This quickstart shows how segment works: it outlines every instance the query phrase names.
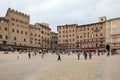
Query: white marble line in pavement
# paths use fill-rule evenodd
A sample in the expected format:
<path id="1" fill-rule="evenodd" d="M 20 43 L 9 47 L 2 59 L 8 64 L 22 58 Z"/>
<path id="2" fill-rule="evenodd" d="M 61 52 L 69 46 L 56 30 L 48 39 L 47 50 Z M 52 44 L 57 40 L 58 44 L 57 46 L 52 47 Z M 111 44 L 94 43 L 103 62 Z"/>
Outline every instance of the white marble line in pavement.
<path id="1" fill-rule="evenodd" d="M 102 63 L 95 77 L 95 80 L 100 80 L 101 76 L 103 72 L 104 67 L 105 67 L 106 62 L 106 58 Z"/>
<path id="2" fill-rule="evenodd" d="M 19 80 L 25 80 L 38 73 L 40 73 L 47 69 L 48 69 L 55 65 L 55 62 L 51 62 L 53 63 L 50 63 L 44 67 L 41 68 L 40 66 L 40 68 L 35 70 L 31 73 L 29 73 L 29 74 L 25 76 L 20 79 L 16 79 Z"/>

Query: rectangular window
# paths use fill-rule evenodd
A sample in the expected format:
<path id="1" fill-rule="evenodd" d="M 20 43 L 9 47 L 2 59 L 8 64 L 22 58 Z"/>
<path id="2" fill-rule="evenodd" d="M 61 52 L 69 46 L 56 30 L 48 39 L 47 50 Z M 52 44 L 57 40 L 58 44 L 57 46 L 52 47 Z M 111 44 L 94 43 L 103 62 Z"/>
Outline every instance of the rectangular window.
<path id="1" fill-rule="evenodd" d="M 11 24 L 14 25 L 14 23 Z"/>
<path id="2" fill-rule="evenodd" d="M 25 32 L 25 35 L 27 35 L 27 32 Z"/>
<path id="3" fill-rule="evenodd" d="M 8 39 L 8 36 L 6 36 L 6 39 Z"/>
<path id="4" fill-rule="evenodd" d="M 12 29 L 12 32 L 14 32 L 14 29 Z"/>
<path id="5" fill-rule="evenodd" d="M 32 36 L 33 36 L 32 32 L 31 35 Z"/>
<path id="6" fill-rule="evenodd" d="M 13 18 L 10 19 L 13 21 L 15 21 L 15 19 Z"/>
<path id="7" fill-rule="evenodd" d="M 21 34 L 23 34 L 23 31 L 21 31 Z"/>
<path id="8" fill-rule="evenodd" d="M 17 30 L 17 33 L 19 33 L 19 30 Z"/>
<path id="9" fill-rule="evenodd" d="M 26 42 L 26 39 L 24 37 L 24 42 Z"/>
<path id="10" fill-rule="evenodd" d="M 17 27 L 19 27 L 19 24 L 17 24 Z"/>
<path id="11" fill-rule="evenodd" d="M 14 37 L 14 40 L 16 40 L 16 37 Z"/>
<path id="12" fill-rule="evenodd" d="M 0 38 L 2 38 L 2 35 L 0 33 Z"/>
<path id="13" fill-rule="evenodd" d="M 3 41 L 3 44 L 6 45 L 7 43 L 7 41 Z"/>
<path id="14" fill-rule="evenodd" d="M 87 28 L 84 28 L 84 32 L 86 29 Z"/>
<path id="15" fill-rule="evenodd" d="M 74 33 L 73 36 L 74 38 Z"/>
<path id="16" fill-rule="evenodd" d="M 5 31 L 7 31 L 7 28 L 5 26 Z"/>
<path id="17" fill-rule="evenodd" d="M 82 31 L 82 29 L 79 30 Z"/>
<path id="18" fill-rule="evenodd" d="M 96 33 L 96 38 L 98 36 Z"/>
<path id="19" fill-rule="evenodd" d="M 88 29 L 89 31 L 89 26 Z"/>
<path id="20" fill-rule="evenodd" d="M 65 36 L 68 37 L 68 35 Z"/>
<path id="21" fill-rule="evenodd" d="M 14 42 L 14 45 L 16 45 L 16 42 Z"/>

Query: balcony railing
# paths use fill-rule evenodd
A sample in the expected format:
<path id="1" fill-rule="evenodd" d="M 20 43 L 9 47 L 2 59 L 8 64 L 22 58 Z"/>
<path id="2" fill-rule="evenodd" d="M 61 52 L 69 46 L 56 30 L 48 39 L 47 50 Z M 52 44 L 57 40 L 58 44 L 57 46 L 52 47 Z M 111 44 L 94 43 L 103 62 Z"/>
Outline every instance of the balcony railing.
<path id="1" fill-rule="evenodd" d="M 111 34 L 111 36 L 120 36 L 120 34 Z"/>

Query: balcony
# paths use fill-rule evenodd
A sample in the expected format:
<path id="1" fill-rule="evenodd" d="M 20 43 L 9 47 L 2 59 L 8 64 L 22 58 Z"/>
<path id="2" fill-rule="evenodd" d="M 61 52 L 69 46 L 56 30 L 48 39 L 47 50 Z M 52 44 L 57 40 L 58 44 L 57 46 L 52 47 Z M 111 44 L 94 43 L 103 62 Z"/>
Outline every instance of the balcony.
<path id="1" fill-rule="evenodd" d="M 120 34 L 111 34 L 111 36 L 120 36 Z"/>

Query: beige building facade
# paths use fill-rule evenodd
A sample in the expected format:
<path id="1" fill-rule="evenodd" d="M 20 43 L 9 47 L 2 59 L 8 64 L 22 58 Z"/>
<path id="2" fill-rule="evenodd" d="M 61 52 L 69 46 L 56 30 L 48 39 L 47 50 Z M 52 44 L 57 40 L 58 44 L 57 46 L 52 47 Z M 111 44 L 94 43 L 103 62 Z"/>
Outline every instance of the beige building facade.
<path id="1" fill-rule="evenodd" d="M 111 48 L 111 50 L 114 54 L 114 51 L 116 53 L 120 53 L 120 18 L 116 18 L 108 20 L 106 22 L 106 44 L 109 44 Z"/>
<path id="2" fill-rule="evenodd" d="M 4 17 L 0 17 L 0 49 L 4 47 L 4 46 L 9 44 L 8 41 L 8 19 L 7 21 Z"/>
<path id="3" fill-rule="evenodd" d="M 91 50 L 93 51 L 100 50 L 98 51 L 106 49 L 105 48 L 105 36 L 106 38 L 105 31 L 106 31 L 105 24 L 105 19 L 106 21 L 105 17 L 102 17 L 102 20 L 100 17 L 99 20 L 100 22 L 88 24 L 82 25 L 73 24 L 69 25 L 58 26 L 57 28 L 58 34 L 58 41 L 59 49 L 64 49 L 62 50 L 70 49 L 74 49 L 79 48 L 85 50 Z"/>
<path id="4" fill-rule="evenodd" d="M 50 49 L 51 48 L 50 45 L 50 37 L 51 29 L 50 29 L 48 24 L 44 23 L 45 24 L 41 23 L 36 23 L 35 25 L 31 25 L 30 30 L 30 42 L 31 46 L 37 47 L 41 49 Z"/>
<path id="5" fill-rule="evenodd" d="M 58 45 L 59 49 L 66 50 L 66 49 L 70 49 L 79 48 L 83 50 L 98 51 L 105 51 L 106 49 L 106 45 L 109 44 L 111 48 L 111 51 L 117 53 L 115 52 L 119 52 L 120 54 L 120 18 L 115 18 L 107 20 L 105 16 L 101 17 L 99 17 L 99 22 L 87 24 L 82 25 L 72 24 L 67 25 L 57 26 L 58 36 Z M 75 45 L 70 45 L 70 43 L 72 43 Z M 72 35 L 73 33 L 74 35 L 74 36 Z M 74 26 L 73 28 L 71 27 Z M 72 29 L 74 30 L 71 30 Z"/>
<path id="6" fill-rule="evenodd" d="M 104 50 L 105 48 L 105 22 L 97 22 L 99 23 L 95 23 L 83 25 L 79 25 L 77 29 L 77 39 L 76 37 L 77 41 L 76 44 L 77 44 L 76 48 L 82 48 L 84 50 L 92 50 L 90 51 L 94 50 L 93 51 L 97 50 L 101 51 L 99 50 Z"/>
<path id="7" fill-rule="evenodd" d="M 51 40 L 50 38 L 51 42 L 51 49 L 53 50 L 57 50 L 58 48 L 58 33 L 52 32 L 51 33 Z"/>
<path id="8" fill-rule="evenodd" d="M 13 46 L 13 48 L 23 48 L 21 47 L 19 46 L 27 46 L 25 47 L 30 46 L 29 43 L 30 45 L 29 40 L 29 26 L 30 16 L 26 14 L 16 11 L 13 9 L 11 9 L 9 8 L 6 15 L 6 19 L 9 20 L 8 25 L 8 31 L 9 35 L 8 33 L 9 39 L 9 45 Z"/>
<path id="9" fill-rule="evenodd" d="M 58 49 L 63 50 L 69 49 L 73 49 L 76 48 L 76 35 L 77 37 L 76 32 L 77 28 L 77 24 L 68 24 L 70 25 L 67 24 L 65 25 L 63 25 L 57 26 L 58 36 Z"/>
<path id="10" fill-rule="evenodd" d="M 81 25 L 75 24 L 69 24 L 61 25 L 57 26 L 58 35 L 57 33 L 50 32 L 52 31 L 47 23 L 35 23 L 34 25 L 30 24 L 30 16 L 26 14 L 19 12 L 13 9 L 9 8 L 7 11 L 6 16 L 4 17 L 0 17 L 0 48 L 6 46 L 10 47 L 14 49 L 27 49 L 32 48 L 43 49 L 47 49 L 56 48 L 62 50 L 70 49 L 74 49 L 78 48 L 85 50 L 97 51 L 101 51 L 105 50 L 105 46 L 108 44 L 110 45 L 111 49 L 113 52 L 117 50 L 119 53 L 120 51 L 120 18 L 115 18 L 107 20 L 105 16 L 101 17 L 99 17 L 99 22 Z"/>
<path id="11" fill-rule="evenodd" d="M 50 35 L 51 29 L 50 29 L 48 24 L 44 23 L 37 23 L 34 25 L 30 25 L 30 16 L 26 14 L 19 12 L 13 9 L 9 8 L 7 11 L 6 16 L 4 17 L 0 17 L 0 38 L 1 36 L 0 41 L 0 45 L 4 45 L 9 46 L 14 49 L 35 49 L 33 48 L 40 49 L 50 49 Z"/>

